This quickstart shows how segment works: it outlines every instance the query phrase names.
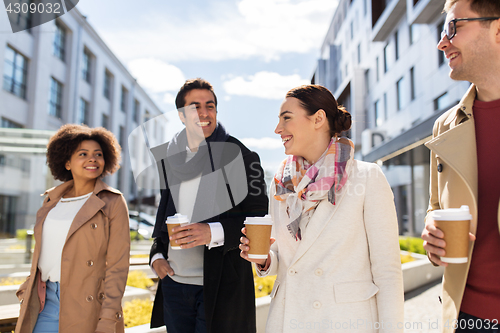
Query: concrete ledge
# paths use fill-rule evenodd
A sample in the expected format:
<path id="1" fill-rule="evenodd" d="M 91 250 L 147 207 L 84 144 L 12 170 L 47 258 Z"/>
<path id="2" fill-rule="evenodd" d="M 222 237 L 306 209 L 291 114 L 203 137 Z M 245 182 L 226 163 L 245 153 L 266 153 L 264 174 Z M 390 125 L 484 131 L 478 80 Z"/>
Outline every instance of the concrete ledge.
<path id="1" fill-rule="evenodd" d="M 154 295 L 148 290 L 147 289 L 143 289 L 127 286 L 126 287 L 125 292 L 122 301 L 122 305 L 126 302 L 132 301 L 134 299 L 142 299 L 151 300 Z"/>
<path id="2" fill-rule="evenodd" d="M 427 256 L 419 254 L 411 253 L 411 255 L 417 260 L 403 264 L 402 265 L 404 288 L 405 293 L 425 285 L 436 280 L 441 279 L 444 272 L 444 267 L 436 267 L 428 260 Z M 402 254 L 406 254 L 409 252 L 401 251 Z"/>
<path id="3" fill-rule="evenodd" d="M 19 285 L 9 285 L 5 286 L 0 286 L 0 306 L 2 306 L 14 304 L 19 304 L 19 300 L 15 294 L 19 287 Z"/>
<path id="4" fill-rule="evenodd" d="M 14 330 L 16 325 L 20 309 L 20 306 L 18 302 L 17 304 L 7 305 L 0 306 L 0 332 L 10 332 Z"/>
<path id="5" fill-rule="evenodd" d="M 265 297 L 256 298 L 256 321 L 257 333 L 264 333 L 265 331 L 267 319 L 269 311 L 269 307 L 271 302 L 271 297 L 269 296 L 263 296 Z"/>

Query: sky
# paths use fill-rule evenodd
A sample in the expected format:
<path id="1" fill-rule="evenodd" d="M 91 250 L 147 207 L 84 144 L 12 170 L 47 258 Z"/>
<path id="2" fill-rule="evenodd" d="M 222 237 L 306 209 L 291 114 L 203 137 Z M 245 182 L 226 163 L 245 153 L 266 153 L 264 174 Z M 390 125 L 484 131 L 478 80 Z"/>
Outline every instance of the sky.
<path id="1" fill-rule="evenodd" d="M 326 34 L 338 1 L 334 0 L 154 0 L 135 1 L 127 0 L 80 0 L 77 7 L 100 36 L 156 103 L 158 107 L 174 121 L 178 121 L 174 100 L 177 92 L 187 78 L 202 77 L 213 84 L 218 101 L 218 119 L 225 127 L 227 131 L 259 154 L 265 169 L 274 172 L 285 156 L 280 137 L 274 133 L 278 120 L 278 111 L 288 89 L 310 82 L 320 52 L 320 48 Z"/>

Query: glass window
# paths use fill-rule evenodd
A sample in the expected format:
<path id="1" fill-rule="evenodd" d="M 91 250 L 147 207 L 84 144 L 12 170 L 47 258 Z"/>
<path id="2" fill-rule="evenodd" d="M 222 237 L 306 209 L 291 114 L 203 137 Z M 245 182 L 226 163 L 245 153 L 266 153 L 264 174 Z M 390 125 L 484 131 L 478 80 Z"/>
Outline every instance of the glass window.
<path id="1" fill-rule="evenodd" d="M 387 44 L 384 48 L 384 54 L 383 52 L 384 58 L 384 73 L 385 73 L 389 70 L 388 55 L 388 50 L 389 44 Z"/>
<path id="2" fill-rule="evenodd" d="M 423 145 L 419 146 L 383 162 L 382 170 L 394 193 L 394 198 L 398 220 L 400 234 L 414 236 L 418 236 L 424 227 L 424 223 L 429 197 L 428 185 L 429 183 L 429 163 L 430 155 L 429 150 Z"/>
<path id="3" fill-rule="evenodd" d="M 112 75 L 108 70 L 105 70 L 104 85 L 104 92 L 103 90 L 104 97 L 105 97 L 109 100 L 111 96 Z"/>
<path id="4" fill-rule="evenodd" d="M 3 88 L 8 91 L 24 99 L 26 98 L 27 67 L 27 62 L 26 58 L 19 53 L 14 50 L 9 46 L 7 46 L 5 55 L 4 68 L 4 73 Z"/>
<path id="5" fill-rule="evenodd" d="M 14 7 L 14 3 L 18 3 L 20 5 L 20 9 L 15 18 L 15 21 L 14 21 L 17 26 L 18 30 L 16 31 L 20 31 L 28 29 L 27 32 L 31 32 L 29 30 L 32 26 L 32 14 L 30 10 L 29 11 L 29 6 L 32 1 L 33 0 L 18 0 L 16 1 L 9 1 L 13 4 L 12 7 Z M 23 10 L 23 6 L 24 4 L 24 8 L 28 8 L 28 10 Z M 4 3 L 7 4 L 7 2 Z"/>
<path id="6" fill-rule="evenodd" d="M 448 93 L 446 92 L 434 100 L 434 109 L 435 111 L 442 110 L 449 108 L 451 105 L 450 99 Z"/>
<path id="7" fill-rule="evenodd" d="M 382 109 L 380 104 L 381 104 L 380 100 L 377 100 L 375 103 L 374 107 L 375 109 L 375 123 L 376 127 L 380 126 L 382 125 L 384 121 L 384 117 Z"/>
<path id="8" fill-rule="evenodd" d="M 140 104 L 138 100 L 134 100 L 134 106 L 133 121 L 137 122 L 135 123 L 140 123 L 139 116 L 140 118 Z"/>
<path id="9" fill-rule="evenodd" d="M 119 129 L 119 143 L 122 148 L 123 148 L 125 140 L 125 130 L 123 126 L 120 126 Z"/>
<path id="10" fill-rule="evenodd" d="M 403 82 L 404 82 L 403 78 L 400 78 L 397 82 L 396 86 L 397 90 L 397 109 L 398 111 L 403 109 L 405 101 L 404 101 Z"/>
<path id="11" fill-rule="evenodd" d="M 383 97 L 384 101 L 384 120 L 386 120 L 388 115 L 388 106 L 387 97 L 387 93 L 384 93 Z"/>
<path id="12" fill-rule="evenodd" d="M 23 128 L 23 126 L 8 119 L 2 117 L 1 120 L 1 125 L 0 127 L 5 128 Z"/>
<path id="13" fill-rule="evenodd" d="M 48 111 L 49 115 L 51 115 L 58 118 L 61 118 L 62 102 L 62 91 L 63 87 L 62 84 L 55 79 L 51 77 L 49 96 L 49 104 Z"/>
<path id="14" fill-rule="evenodd" d="M 102 114 L 102 127 L 107 128 L 108 128 L 108 116 L 106 114 Z"/>
<path id="15" fill-rule="evenodd" d="M 90 52 L 86 49 L 84 49 L 82 60 L 82 77 L 86 82 L 90 83 L 91 77 L 90 78 L 91 64 L 91 56 Z"/>
<path id="16" fill-rule="evenodd" d="M 365 91 L 366 93 L 369 92 L 370 88 L 370 69 L 366 69 L 368 70 L 365 70 L 364 76 L 365 82 Z"/>
<path id="17" fill-rule="evenodd" d="M 358 44 L 357 49 L 357 63 L 360 64 L 361 60 L 361 46 L 362 45 Z"/>
<path id="18" fill-rule="evenodd" d="M 398 60 L 399 58 L 399 40 L 398 31 L 396 31 L 394 36 L 395 44 L 395 59 Z"/>
<path id="19" fill-rule="evenodd" d="M 415 79 L 414 68 L 413 66 L 410 70 L 411 89 L 411 100 L 413 101 L 415 98 Z"/>
<path id="20" fill-rule="evenodd" d="M 65 46 L 66 34 L 66 30 L 57 20 L 56 22 L 56 29 L 54 38 L 53 49 L 53 54 L 58 58 L 63 61 L 65 60 Z"/>
<path id="21" fill-rule="evenodd" d="M 87 124 L 88 126 L 88 119 L 89 103 L 82 98 L 80 98 L 80 104 L 78 109 L 77 122 L 79 124 Z"/>
<path id="22" fill-rule="evenodd" d="M 126 88 L 122 86 L 121 93 L 121 100 L 120 107 L 121 111 L 126 112 L 127 106 L 128 92 Z"/>
<path id="23" fill-rule="evenodd" d="M 438 44 L 441 39 L 441 32 L 443 29 L 444 23 L 446 22 L 442 21 L 437 25 L 437 36 Z M 444 51 L 438 50 L 438 65 L 441 66 L 445 63 Z"/>
<path id="24" fill-rule="evenodd" d="M 420 30 L 419 25 L 415 24 L 411 24 L 410 27 L 409 32 L 410 30 L 410 44 L 414 44 L 420 37 Z"/>

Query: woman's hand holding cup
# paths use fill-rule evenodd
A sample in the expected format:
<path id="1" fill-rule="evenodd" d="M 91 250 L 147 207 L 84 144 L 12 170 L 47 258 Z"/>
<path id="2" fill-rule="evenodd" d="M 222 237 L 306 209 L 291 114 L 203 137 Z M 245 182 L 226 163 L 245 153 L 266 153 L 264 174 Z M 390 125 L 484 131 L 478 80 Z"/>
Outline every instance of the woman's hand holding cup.
<path id="1" fill-rule="evenodd" d="M 247 261 L 255 263 L 261 266 L 265 266 L 269 258 L 269 254 L 267 259 L 261 259 L 249 258 L 248 252 L 250 249 L 250 245 L 249 247 L 250 240 L 243 236 L 240 239 L 241 245 L 240 243 L 239 247 L 241 251 L 240 256 Z M 271 237 L 270 240 L 270 245 L 272 245 L 275 241 L 275 239 Z M 246 237 L 246 229 L 245 227 L 241 230 Z"/>

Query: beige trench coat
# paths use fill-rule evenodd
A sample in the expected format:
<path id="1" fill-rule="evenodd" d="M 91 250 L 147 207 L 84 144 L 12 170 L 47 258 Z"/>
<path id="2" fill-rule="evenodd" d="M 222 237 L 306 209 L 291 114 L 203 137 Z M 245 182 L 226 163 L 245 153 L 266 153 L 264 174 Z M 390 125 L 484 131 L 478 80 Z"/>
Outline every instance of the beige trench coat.
<path id="1" fill-rule="evenodd" d="M 126 284 L 129 266 L 130 238 L 127 205 L 121 193 L 105 184 L 102 180 L 98 179 L 93 193 L 76 216 L 71 226 L 63 249 L 61 267 L 59 333 L 124 332 L 123 314 L 121 303 Z M 47 196 L 37 214 L 34 230 L 35 244 L 30 275 L 16 293 L 22 305 L 15 333 L 31 333 L 35 325 L 40 309 L 40 302 L 37 290 L 39 283 L 36 278 L 40 253 L 43 223 L 48 213 L 65 193 L 74 185 L 72 180 L 45 192 Z"/>
<path id="2" fill-rule="evenodd" d="M 429 217 L 431 211 L 437 209 L 458 208 L 462 205 L 468 205 L 472 214 L 471 233 L 475 235 L 477 227 L 477 209 L 478 187 L 477 158 L 474 121 L 472 108 L 476 95 L 476 87 L 472 85 L 460 103 L 445 113 L 436 120 L 433 130 L 433 139 L 425 144 L 431 151 L 430 180 L 430 201 L 426 221 Z M 467 264 L 451 264 L 446 267 L 443 279 L 443 320 L 441 324 L 444 332 L 453 332 L 453 320 L 458 318 L 462 299 L 465 288 L 474 242 L 471 242 L 469 249 L 469 259 Z M 500 205 L 498 215 L 499 231 L 500 233 Z M 442 167 L 441 172 L 437 172 L 439 163 Z"/>
<path id="3" fill-rule="evenodd" d="M 317 206 L 306 228 L 302 230 L 302 240 L 298 243 L 292 238 L 280 216 L 286 213 L 286 203 L 274 200 L 275 186 L 270 187 L 270 212 L 273 218 L 273 234 L 276 240 L 271 249 L 271 265 L 266 273 L 256 272 L 260 275 L 278 274 L 271 296 L 272 300 L 265 333 L 326 332 L 404 332 L 404 296 L 398 237 L 398 226 L 392 191 L 381 169 L 375 164 L 355 160 L 347 182 L 340 194 L 336 198 L 336 206 L 324 200 Z"/>

